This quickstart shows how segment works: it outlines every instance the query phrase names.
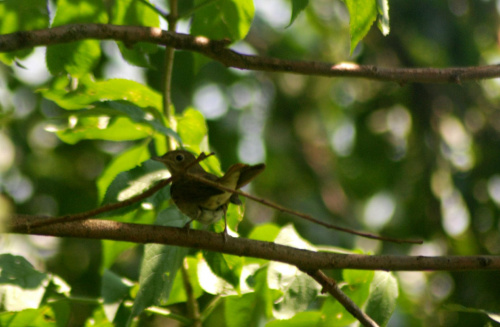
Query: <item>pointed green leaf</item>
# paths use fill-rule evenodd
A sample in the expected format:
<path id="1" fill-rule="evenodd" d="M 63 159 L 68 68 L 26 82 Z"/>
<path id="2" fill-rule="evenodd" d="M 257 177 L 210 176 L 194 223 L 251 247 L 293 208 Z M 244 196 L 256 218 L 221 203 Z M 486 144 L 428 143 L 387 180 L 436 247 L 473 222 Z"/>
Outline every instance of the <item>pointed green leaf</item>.
<path id="1" fill-rule="evenodd" d="M 381 31 L 384 36 L 386 36 L 390 33 L 389 14 L 389 5 L 388 0 L 377 0 L 377 5 L 379 16 L 377 21 L 379 30 Z"/>
<path id="2" fill-rule="evenodd" d="M 352 54 L 357 45 L 366 35 L 370 29 L 373 23 L 377 17 L 377 5 L 376 0 L 345 0 L 349 12 L 350 18 L 350 24 L 351 46 L 350 52 Z"/>
<path id="3" fill-rule="evenodd" d="M 399 295 L 397 279 L 390 272 L 376 271 L 370 287 L 370 295 L 366 306 L 365 313 L 369 316 L 381 326 L 386 326 L 396 307 L 396 301 Z"/>
<path id="4" fill-rule="evenodd" d="M 301 11 L 302 11 L 308 6 L 309 2 L 309 0 L 291 0 L 292 8 L 292 10 L 290 22 L 288 26 L 291 26 Z"/>

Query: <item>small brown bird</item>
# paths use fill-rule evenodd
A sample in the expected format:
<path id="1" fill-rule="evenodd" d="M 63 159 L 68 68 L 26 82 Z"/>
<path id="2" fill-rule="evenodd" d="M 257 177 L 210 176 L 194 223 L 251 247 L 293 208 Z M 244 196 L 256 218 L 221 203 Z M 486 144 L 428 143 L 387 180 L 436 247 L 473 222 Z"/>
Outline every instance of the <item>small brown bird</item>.
<path id="1" fill-rule="evenodd" d="M 205 224 L 215 223 L 223 217 L 225 218 L 224 240 L 227 233 L 226 211 L 229 203 L 240 205 L 241 202 L 237 194 L 225 191 L 192 178 L 187 173 L 218 183 L 222 186 L 236 190 L 246 185 L 265 169 L 265 164 L 260 164 L 252 166 L 240 163 L 230 166 L 224 176 L 220 177 L 207 172 L 202 168 L 193 154 L 184 150 L 176 150 L 168 152 L 164 155 L 160 157 L 153 157 L 152 159 L 164 163 L 172 175 L 173 179 L 170 191 L 172 199 L 182 213 L 186 214 L 191 220 L 184 226 L 188 228 L 193 219 Z"/>

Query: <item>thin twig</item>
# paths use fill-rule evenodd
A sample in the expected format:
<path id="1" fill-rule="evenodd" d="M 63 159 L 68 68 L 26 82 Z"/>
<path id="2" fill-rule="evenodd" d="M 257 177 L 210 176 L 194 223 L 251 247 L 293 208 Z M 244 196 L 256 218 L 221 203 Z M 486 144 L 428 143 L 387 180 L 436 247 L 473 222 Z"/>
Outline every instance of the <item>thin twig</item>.
<path id="1" fill-rule="evenodd" d="M 167 185 L 172 181 L 172 178 L 167 178 L 169 179 L 162 180 L 155 185 L 149 189 L 142 193 L 120 202 L 107 204 L 97 208 L 84 212 L 56 217 L 41 219 L 30 223 L 28 227 L 31 229 L 55 224 L 59 223 L 72 222 L 86 219 L 97 216 L 99 214 L 110 211 L 125 207 L 142 200 L 152 195 Z"/>
<path id="2" fill-rule="evenodd" d="M 168 123 L 168 126 L 174 130 L 176 129 L 176 122 L 174 118 L 175 112 L 172 102 L 171 96 L 172 86 L 172 77 L 175 52 L 175 47 L 167 46 L 165 50 L 165 61 L 164 78 L 163 101 L 163 111 L 165 118 Z M 169 32 L 174 33 L 176 32 L 176 28 L 178 17 L 178 5 L 177 0 L 170 0 L 170 14 L 166 17 L 168 22 L 168 28 Z M 173 138 L 167 136 L 167 151 L 173 150 L 175 145 Z"/>
<path id="3" fill-rule="evenodd" d="M 338 286 L 335 280 L 332 279 L 327 276 L 320 270 L 313 271 L 306 271 L 306 273 L 318 282 L 323 288 L 322 292 L 327 292 L 331 294 L 343 307 L 364 326 L 371 327 L 378 327 L 379 325 L 373 320 L 356 305 Z"/>
<path id="4" fill-rule="evenodd" d="M 257 197 L 240 190 L 235 190 L 224 186 L 219 183 L 205 179 L 199 176 L 186 172 L 186 175 L 193 179 L 225 191 L 240 195 L 282 212 L 290 214 L 304 219 L 328 228 L 356 235 L 367 238 L 396 243 L 422 244 L 423 240 L 408 240 L 377 235 L 361 231 L 355 230 L 326 223 L 322 221 L 318 220 L 307 214 L 296 211 L 279 205 L 262 198 Z"/>
<path id="5" fill-rule="evenodd" d="M 192 327 L 202 327 L 202 323 L 200 315 L 198 303 L 193 291 L 193 287 L 189 279 L 187 258 L 184 258 L 184 263 L 179 270 L 181 271 L 184 288 L 186 295 L 187 300 L 186 303 L 188 311 L 188 316 L 193 320 Z"/>

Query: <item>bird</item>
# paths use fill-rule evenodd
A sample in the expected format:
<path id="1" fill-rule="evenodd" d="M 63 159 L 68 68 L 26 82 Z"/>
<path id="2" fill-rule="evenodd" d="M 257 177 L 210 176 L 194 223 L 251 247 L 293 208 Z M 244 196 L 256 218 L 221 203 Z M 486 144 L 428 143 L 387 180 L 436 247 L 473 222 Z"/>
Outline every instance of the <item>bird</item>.
<path id="1" fill-rule="evenodd" d="M 170 189 L 171 197 L 178 209 L 190 219 L 185 226 L 188 230 L 192 221 L 195 220 L 207 225 L 218 221 L 224 216 L 225 225 L 223 233 L 224 242 L 226 240 L 227 232 L 227 223 L 226 214 L 229 202 L 240 206 L 242 203 L 237 194 L 222 190 L 192 177 L 191 175 L 217 183 L 227 188 L 237 190 L 250 182 L 265 169 L 265 164 L 250 165 L 241 163 L 234 164 L 228 168 L 227 172 L 223 176 L 219 177 L 204 170 L 193 153 L 185 150 L 172 150 L 160 157 L 153 157 L 152 159 L 163 163 L 172 175 L 172 184 Z"/>

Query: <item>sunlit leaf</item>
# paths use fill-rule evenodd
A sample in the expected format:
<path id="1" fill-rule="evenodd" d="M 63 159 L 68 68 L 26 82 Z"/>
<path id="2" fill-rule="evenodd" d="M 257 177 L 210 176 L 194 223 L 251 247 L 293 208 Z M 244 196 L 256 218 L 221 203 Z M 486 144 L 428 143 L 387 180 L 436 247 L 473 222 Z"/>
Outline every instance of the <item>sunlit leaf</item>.
<path id="1" fill-rule="evenodd" d="M 49 305 L 45 305 L 37 309 L 26 309 L 21 311 L 15 312 L 6 312 L 0 313 L 0 326 L 10 327 L 25 326 L 50 327 L 59 327 L 57 319 L 56 321 L 55 313 Z M 66 323 L 61 321 L 60 323 Z"/>
<path id="2" fill-rule="evenodd" d="M 265 327 L 294 327 L 319 326 L 322 319 L 323 314 L 318 311 L 308 311 L 306 312 L 300 312 L 295 315 L 291 318 L 282 320 L 275 320 L 268 323 Z"/>
<path id="3" fill-rule="evenodd" d="M 319 293 L 321 286 L 306 274 L 298 269 L 297 267 L 275 261 L 269 263 L 267 280 L 269 288 L 281 291 L 283 295 L 275 304 L 273 313 L 276 318 L 281 319 L 289 319 L 294 315 L 305 310 L 308 306 L 310 302 L 314 300 Z M 295 230 L 291 224 L 282 228 L 275 240 L 276 243 L 304 249 L 315 250 L 313 246 L 303 239 Z"/>
<path id="4" fill-rule="evenodd" d="M 397 279 L 390 272 L 376 271 L 370 289 L 370 294 L 366 305 L 365 312 L 369 316 L 381 326 L 386 326 L 396 307 L 396 301 L 399 295 Z"/>
<path id="5" fill-rule="evenodd" d="M 119 25 L 144 26 L 159 27 L 159 18 L 158 14 L 142 2 L 133 0 L 122 0 L 113 2 L 113 7 L 112 24 Z M 131 46 L 127 46 L 122 42 L 117 42 L 120 50 L 124 59 L 131 64 L 142 67 L 148 67 L 150 66 L 148 54 L 156 52 L 159 49 L 157 45 L 149 43 L 135 43 Z"/>
<path id="6" fill-rule="evenodd" d="M 58 79 L 54 85 L 50 88 L 41 90 L 44 97 L 57 103 L 61 107 L 69 110 L 87 108 L 93 103 L 100 101 L 125 100 L 142 108 L 153 107 L 159 112 L 162 107 L 161 95 L 156 91 L 147 86 L 131 80 L 123 79 L 113 79 L 102 81 L 94 81 L 93 79 L 86 77 L 87 78 L 81 79 L 77 89 L 68 93 L 69 81 L 62 78 Z"/>
<path id="7" fill-rule="evenodd" d="M 47 4 L 45 0 L 26 0 L 22 1 L 12 0 L 0 1 L 0 34 L 7 34 L 19 31 L 26 31 L 47 28 L 49 24 L 49 17 L 47 8 Z M 13 62 L 14 58 L 23 58 L 32 52 L 32 49 L 27 49 L 6 53 L 0 53 L 0 60 L 9 65 Z"/>
<path id="8" fill-rule="evenodd" d="M 221 253 L 209 251 L 203 251 L 203 256 L 213 273 L 217 276 L 223 279 L 234 287 L 238 287 L 239 279 L 236 269 L 239 265 L 238 265 L 241 261 L 237 263 L 228 261 L 237 257 L 232 256 L 226 256 Z"/>
<path id="9" fill-rule="evenodd" d="M 390 33 L 389 14 L 389 4 L 388 0 L 377 0 L 377 6 L 379 14 L 378 20 L 377 21 L 379 30 L 381 31 L 384 36 L 388 35 Z"/>
<path id="10" fill-rule="evenodd" d="M 350 18 L 350 25 L 351 45 L 350 50 L 351 54 L 352 54 L 357 45 L 366 35 L 370 29 L 373 23 L 377 17 L 377 0 L 345 0 L 349 12 Z"/>
<path id="11" fill-rule="evenodd" d="M 93 40 L 85 40 L 64 44 L 51 45 L 47 47 L 46 59 L 47 65 L 51 73 L 55 75 L 64 72 L 66 72 L 76 77 L 83 77 L 96 66 L 101 54 L 99 41 Z M 55 16 L 52 25 L 54 27 L 74 23 L 107 23 L 108 20 L 106 11 L 103 2 L 99 0 L 59 0 L 57 3 Z"/>
<path id="12" fill-rule="evenodd" d="M 141 139 L 151 136 L 153 132 L 151 127 L 135 123 L 124 117 L 117 117 L 113 119 L 109 119 L 108 117 L 82 117 L 77 119 L 76 125 L 62 130 L 56 131 L 56 135 L 63 141 L 70 144 L 75 144 L 82 140 L 96 139 L 114 141 L 127 141 Z"/>
<path id="13" fill-rule="evenodd" d="M 38 308 L 50 279 L 50 275 L 35 270 L 31 264 L 23 257 L 9 254 L 2 254 L 0 257 L 0 297 L 2 300 L 2 306 L 7 310 L 18 311 L 30 308 Z"/>

